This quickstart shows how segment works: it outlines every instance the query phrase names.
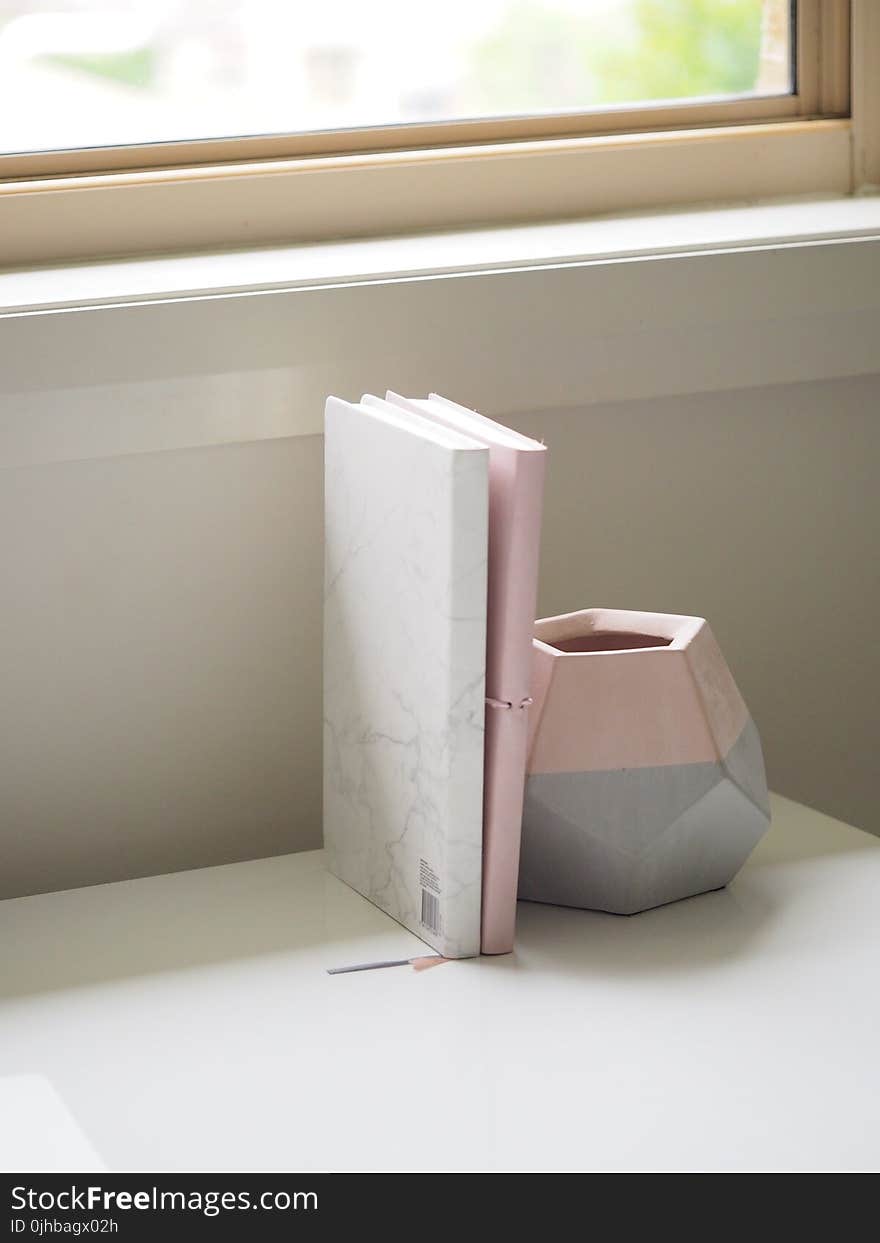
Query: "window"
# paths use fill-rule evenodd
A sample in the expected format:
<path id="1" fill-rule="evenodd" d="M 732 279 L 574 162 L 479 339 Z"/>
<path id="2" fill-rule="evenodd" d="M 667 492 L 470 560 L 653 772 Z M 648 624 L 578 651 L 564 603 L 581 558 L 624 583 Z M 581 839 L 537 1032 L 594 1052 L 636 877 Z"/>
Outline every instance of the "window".
<path id="1" fill-rule="evenodd" d="M 325 0 L 319 4 L 271 0 L 113 0 L 9 0 L 0 11 L 0 150 L 14 153 L 535 115 L 551 116 L 625 107 L 660 100 L 770 98 L 793 94 L 792 9 L 789 0 L 446 0 L 442 5 L 418 5 L 409 0 Z"/>
<path id="2" fill-rule="evenodd" d="M 0 0 L 0 264 L 149 250 L 269 242 L 566 216 L 668 203 L 852 188 L 851 73 L 850 10 L 865 49 L 873 46 L 880 17 L 865 0 L 644 0 L 449 0 L 429 7 L 404 0 L 98 0 Z"/>

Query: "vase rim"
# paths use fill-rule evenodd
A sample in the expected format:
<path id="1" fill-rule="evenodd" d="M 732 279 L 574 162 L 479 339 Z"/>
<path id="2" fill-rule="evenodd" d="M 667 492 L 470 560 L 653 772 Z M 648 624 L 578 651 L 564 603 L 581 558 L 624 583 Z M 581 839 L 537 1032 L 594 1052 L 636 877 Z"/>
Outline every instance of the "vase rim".
<path id="1" fill-rule="evenodd" d="M 534 625 L 534 643 L 555 657 L 565 659 L 615 655 L 625 655 L 646 652 L 658 653 L 680 651 L 686 647 L 706 624 L 702 617 L 618 609 L 588 608 L 573 612 L 540 619 Z M 567 644 L 582 640 L 589 641 L 591 637 L 596 639 L 596 645 L 579 650 L 557 644 Z M 619 646 L 613 642 L 615 637 L 633 636 L 632 646 Z"/>

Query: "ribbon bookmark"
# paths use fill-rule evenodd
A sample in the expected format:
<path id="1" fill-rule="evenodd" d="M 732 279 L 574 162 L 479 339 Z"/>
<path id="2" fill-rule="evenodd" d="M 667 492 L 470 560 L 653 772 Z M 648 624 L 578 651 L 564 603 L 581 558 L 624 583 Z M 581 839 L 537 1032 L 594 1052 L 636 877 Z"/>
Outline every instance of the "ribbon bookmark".
<path id="1" fill-rule="evenodd" d="M 387 968 L 407 965 L 412 965 L 415 970 L 420 971 L 450 961 L 440 955 L 428 955 L 407 959 L 380 961 L 326 969 L 328 974 L 332 975 Z"/>

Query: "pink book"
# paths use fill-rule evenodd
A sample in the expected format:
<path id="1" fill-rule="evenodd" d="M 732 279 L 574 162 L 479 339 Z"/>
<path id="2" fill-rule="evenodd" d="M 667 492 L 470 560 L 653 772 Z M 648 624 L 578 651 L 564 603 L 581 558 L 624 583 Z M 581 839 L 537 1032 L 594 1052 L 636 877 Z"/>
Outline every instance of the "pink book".
<path id="1" fill-rule="evenodd" d="M 512 951 L 514 939 L 523 797 L 526 762 L 533 631 L 536 607 L 541 515 L 546 453 L 545 446 L 434 393 L 426 400 L 405 399 L 388 392 L 388 402 L 426 416 L 489 447 L 489 545 L 486 686 L 487 697 L 484 778 L 481 953 L 500 954 Z"/>

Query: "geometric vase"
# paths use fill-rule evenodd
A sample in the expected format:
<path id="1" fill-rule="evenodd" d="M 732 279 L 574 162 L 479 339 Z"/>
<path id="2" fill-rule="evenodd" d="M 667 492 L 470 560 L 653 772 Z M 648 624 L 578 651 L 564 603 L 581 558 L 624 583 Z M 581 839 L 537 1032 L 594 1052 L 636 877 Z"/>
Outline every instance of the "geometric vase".
<path id="1" fill-rule="evenodd" d="M 723 886 L 734 877 L 770 824 L 770 814 L 763 758 L 758 733 L 707 623 L 701 618 L 616 610 L 592 609 L 537 621 L 535 630 L 529 748 L 521 844 L 519 898 L 628 915 Z"/>

